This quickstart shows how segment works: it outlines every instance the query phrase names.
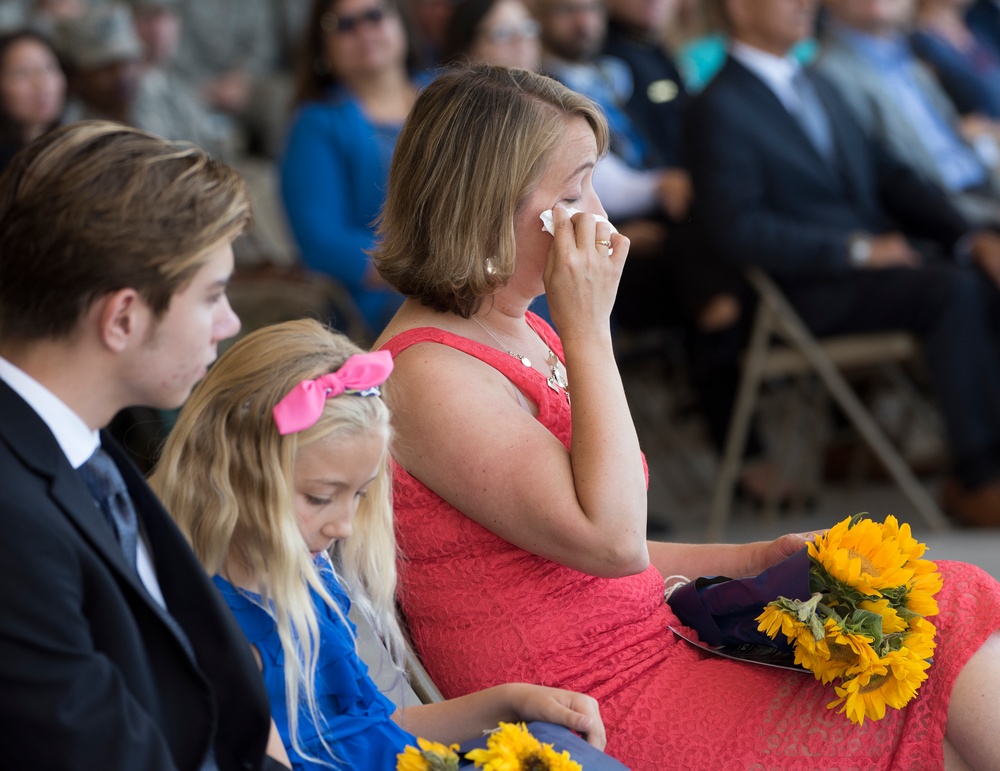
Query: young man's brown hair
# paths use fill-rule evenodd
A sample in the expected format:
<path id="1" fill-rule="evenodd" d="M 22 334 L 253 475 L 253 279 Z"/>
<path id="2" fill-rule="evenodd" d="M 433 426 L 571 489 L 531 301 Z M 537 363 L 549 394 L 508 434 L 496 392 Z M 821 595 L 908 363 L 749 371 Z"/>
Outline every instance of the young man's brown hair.
<path id="1" fill-rule="evenodd" d="M 250 205 L 243 180 L 237 173 L 191 144 L 170 142 L 143 131 L 110 122 L 92 121 L 67 126 L 41 137 L 16 156 L 0 180 L 0 337 L 20 341 L 67 337 L 90 304 L 99 297 L 125 287 L 135 288 L 158 317 L 167 310 L 172 296 L 186 285 L 201 266 L 207 250 L 224 239 L 234 239 L 250 222 Z"/>

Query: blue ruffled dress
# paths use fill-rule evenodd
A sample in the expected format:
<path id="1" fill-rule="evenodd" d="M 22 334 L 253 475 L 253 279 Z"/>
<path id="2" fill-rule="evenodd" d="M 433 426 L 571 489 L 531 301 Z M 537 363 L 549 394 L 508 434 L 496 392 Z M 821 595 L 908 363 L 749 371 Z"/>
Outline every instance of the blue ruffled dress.
<path id="1" fill-rule="evenodd" d="M 368 673 L 368 668 L 357 655 L 353 640 L 337 614 L 312 592 L 320 629 L 320 653 L 316 676 L 316 696 L 320 713 L 325 722 L 323 737 L 336 755 L 333 769 L 366 769 L 390 771 L 396 767 L 396 755 L 409 744 L 415 746 L 416 738 L 398 726 L 391 718 L 396 706 L 378 690 Z M 263 609 L 259 595 L 237 589 L 219 575 L 214 581 L 250 643 L 259 651 L 262 661 L 262 672 L 270 700 L 272 714 L 295 771 L 317 771 L 330 768 L 331 757 L 319 739 L 319 732 L 306 709 L 300 709 L 298 721 L 299 743 L 307 755 L 326 762 L 319 763 L 302 756 L 293 749 L 289 734 L 288 708 L 285 701 L 284 658 L 274 619 Z M 351 603 L 328 564 L 320 564 L 320 573 L 325 586 L 346 616 Z"/>

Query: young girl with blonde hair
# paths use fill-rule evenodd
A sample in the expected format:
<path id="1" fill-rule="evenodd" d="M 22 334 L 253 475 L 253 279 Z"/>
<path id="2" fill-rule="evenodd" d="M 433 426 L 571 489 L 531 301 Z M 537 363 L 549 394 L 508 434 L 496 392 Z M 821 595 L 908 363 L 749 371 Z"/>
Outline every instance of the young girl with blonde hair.
<path id="1" fill-rule="evenodd" d="M 396 546 L 393 533 L 388 452 L 389 414 L 379 392 L 393 365 L 388 353 L 364 353 L 345 337 L 304 319 L 261 329 L 239 342 L 218 361 L 184 407 L 151 481 L 226 599 L 255 651 L 271 698 L 273 715 L 294 768 L 395 768 L 395 757 L 416 735 L 448 743 L 472 738 L 503 720 L 547 720 L 584 733 L 592 744 L 603 748 L 604 732 L 595 701 L 581 694 L 524 684 L 502 685 L 447 702 L 399 709 L 377 690 L 355 650 L 354 629 L 346 614 L 352 602 L 385 643 L 397 671 L 402 672 L 402 636 L 394 608 Z"/>

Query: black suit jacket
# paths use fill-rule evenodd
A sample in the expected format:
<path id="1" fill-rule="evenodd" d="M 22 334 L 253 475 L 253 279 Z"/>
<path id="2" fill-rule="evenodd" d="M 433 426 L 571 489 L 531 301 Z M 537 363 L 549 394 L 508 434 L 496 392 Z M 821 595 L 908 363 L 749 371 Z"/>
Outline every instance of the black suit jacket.
<path id="1" fill-rule="evenodd" d="M 609 24 L 604 49 L 604 53 L 620 58 L 628 64 L 633 78 L 633 91 L 623 108 L 628 116 L 656 151 L 652 167 L 685 168 L 683 148 L 683 129 L 682 116 L 691 99 L 678 69 L 663 47 L 658 42 L 636 37 L 612 20 Z"/>
<path id="2" fill-rule="evenodd" d="M 195 664 L 161 616 L 162 611 L 126 564 L 112 532 L 83 483 L 43 421 L 7 384 L 0 381 L 0 757 L 4 769 L 197 770 L 213 738 L 219 771 L 262 768 L 269 726 L 268 699 L 246 640 L 182 536 L 141 476 L 107 436 L 102 441 L 124 475 L 143 528 L 167 606 L 186 633 L 197 656 Z"/>
<path id="3" fill-rule="evenodd" d="M 932 240 L 947 254 L 968 226 L 942 193 L 890 156 L 853 121 L 834 89 L 813 72 L 811 78 L 829 116 L 839 161 L 832 165 L 822 158 L 799 124 L 765 83 L 730 56 L 723 68 L 705 90 L 694 99 L 686 117 L 685 134 L 698 217 L 725 257 L 743 265 L 758 265 L 781 279 L 810 278 L 847 273 L 848 236 L 857 231 L 880 233 L 900 229 L 912 236 Z"/>

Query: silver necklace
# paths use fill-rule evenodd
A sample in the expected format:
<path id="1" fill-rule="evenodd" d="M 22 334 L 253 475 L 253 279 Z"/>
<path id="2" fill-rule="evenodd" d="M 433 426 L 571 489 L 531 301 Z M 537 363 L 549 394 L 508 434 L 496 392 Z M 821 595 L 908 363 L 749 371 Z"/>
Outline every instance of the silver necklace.
<path id="1" fill-rule="evenodd" d="M 546 363 L 551 373 L 546 380 L 549 387 L 555 391 L 564 393 L 569 402 L 570 396 L 567 377 L 560 367 L 561 363 L 557 356 L 547 345 L 538 332 L 528 324 L 529 329 L 537 335 L 547 349 Z M 476 322 L 501 348 L 504 352 L 520 361 L 523 366 L 530 368 L 532 363 L 527 357 L 517 353 L 509 348 L 482 322 L 475 316 L 471 316 L 472 320 Z"/>

